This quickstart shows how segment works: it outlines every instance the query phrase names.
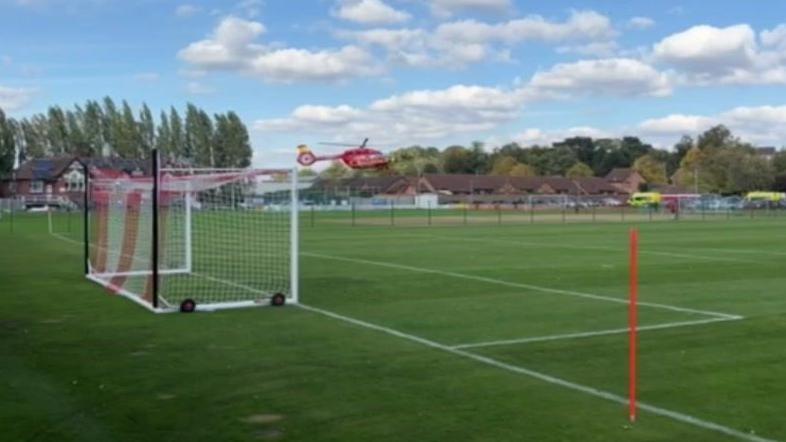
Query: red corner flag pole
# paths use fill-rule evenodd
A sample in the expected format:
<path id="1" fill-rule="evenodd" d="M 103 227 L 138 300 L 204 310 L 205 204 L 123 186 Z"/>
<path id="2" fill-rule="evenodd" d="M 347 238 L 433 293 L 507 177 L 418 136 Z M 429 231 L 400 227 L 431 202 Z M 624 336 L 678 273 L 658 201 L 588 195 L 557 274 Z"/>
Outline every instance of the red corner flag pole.
<path id="1" fill-rule="evenodd" d="M 629 418 L 632 423 L 636 420 L 637 413 L 636 398 L 637 376 L 637 311 L 638 285 L 638 230 L 634 228 L 630 232 L 630 259 L 629 316 Z"/>

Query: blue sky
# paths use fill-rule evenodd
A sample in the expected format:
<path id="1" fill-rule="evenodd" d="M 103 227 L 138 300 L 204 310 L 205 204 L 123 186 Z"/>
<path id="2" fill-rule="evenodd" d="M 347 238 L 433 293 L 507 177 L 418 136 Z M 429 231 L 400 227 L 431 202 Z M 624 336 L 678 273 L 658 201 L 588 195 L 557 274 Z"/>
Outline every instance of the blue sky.
<path id="1" fill-rule="evenodd" d="M 0 0 L 0 106 L 17 118 L 44 110 L 50 104 L 70 105 L 107 95 L 138 105 L 145 101 L 155 110 L 174 105 L 181 108 L 190 101 L 213 112 L 236 110 L 250 126 L 257 164 L 283 164 L 292 161 L 292 146 L 303 142 L 359 140 L 366 136 L 382 145 L 417 144 L 442 146 L 480 140 L 492 147 L 506 142 L 543 143 L 569 135 L 615 136 L 632 133 L 661 146 L 670 146 L 680 137 L 722 122 L 755 144 L 783 146 L 786 139 L 786 2 L 692 1 L 570 1 L 460 0 L 166 1 L 144 0 Z"/>

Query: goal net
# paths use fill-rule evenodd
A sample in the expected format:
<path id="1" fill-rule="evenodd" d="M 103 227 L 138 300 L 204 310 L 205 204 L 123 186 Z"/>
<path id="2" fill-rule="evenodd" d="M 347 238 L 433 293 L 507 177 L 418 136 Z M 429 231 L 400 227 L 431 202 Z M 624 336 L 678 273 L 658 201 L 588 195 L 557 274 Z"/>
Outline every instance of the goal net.
<path id="1" fill-rule="evenodd" d="M 159 169 L 157 180 L 151 177 L 106 177 L 96 170 L 88 186 L 88 278 L 154 311 L 175 311 L 187 303 L 195 304 L 197 310 L 206 310 L 297 302 L 297 176 L 294 170 L 226 169 Z"/>

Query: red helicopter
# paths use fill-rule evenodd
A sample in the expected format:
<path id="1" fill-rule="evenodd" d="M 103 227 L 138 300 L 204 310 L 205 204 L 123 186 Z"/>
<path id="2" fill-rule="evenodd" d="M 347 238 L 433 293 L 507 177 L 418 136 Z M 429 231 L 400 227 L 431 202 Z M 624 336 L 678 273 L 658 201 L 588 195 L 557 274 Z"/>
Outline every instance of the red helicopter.
<path id="1" fill-rule="evenodd" d="M 297 149 L 298 153 L 297 161 L 300 164 L 307 167 L 319 161 L 335 160 L 339 160 L 348 167 L 352 169 L 385 169 L 389 164 L 389 160 L 382 152 L 367 147 L 368 139 L 367 137 L 361 145 L 345 151 L 341 154 L 322 156 L 316 156 L 307 145 L 299 145 Z M 332 145 L 336 146 L 353 147 L 351 145 L 336 143 L 319 143 L 325 145 Z"/>

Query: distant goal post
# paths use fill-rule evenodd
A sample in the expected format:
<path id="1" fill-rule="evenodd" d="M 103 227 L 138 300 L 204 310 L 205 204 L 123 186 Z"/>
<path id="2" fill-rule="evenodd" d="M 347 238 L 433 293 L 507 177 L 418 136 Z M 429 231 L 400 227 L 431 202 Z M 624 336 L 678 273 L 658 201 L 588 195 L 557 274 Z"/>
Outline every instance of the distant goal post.
<path id="1" fill-rule="evenodd" d="M 123 296 L 155 312 L 226 309 L 298 302 L 298 179 L 296 169 L 239 169 L 159 167 L 158 156 L 154 154 L 151 166 L 152 176 L 129 177 L 91 169 L 87 187 L 85 210 L 86 277 L 118 295 Z"/>

